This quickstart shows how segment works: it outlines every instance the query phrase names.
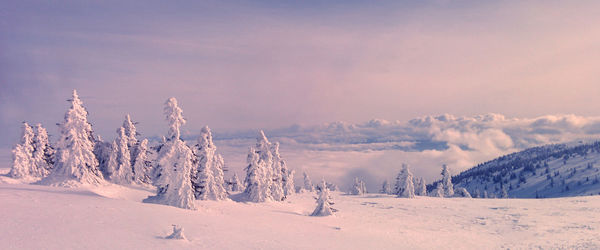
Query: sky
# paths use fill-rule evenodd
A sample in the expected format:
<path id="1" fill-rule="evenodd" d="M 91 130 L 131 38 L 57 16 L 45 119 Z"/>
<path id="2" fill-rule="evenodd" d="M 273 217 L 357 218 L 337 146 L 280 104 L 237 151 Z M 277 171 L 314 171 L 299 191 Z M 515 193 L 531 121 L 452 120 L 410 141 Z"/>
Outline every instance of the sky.
<path id="1" fill-rule="evenodd" d="M 168 97 L 177 97 L 188 121 L 183 134 L 195 134 L 205 125 L 210 126 L 215 134 L 241 130 L 273 129 L 297 124 L 310 125 L 336 121 L 359 123 L 375 118 L 404 121 L 428 115 L 451 114 L 461 116 L 496 113 L 512 117 L 538 117 L 551 114 L 573 114 L 585 117 L 600 116 L 600 70 L 600 2 L 594 1 L 308 1 L 129 1 L 1 1 L 0 20 L 0 147 L 9 148 L 18 141 L 21 122 L 42 123 L 52 135 L 57 135 L 56 123 L 62 121 L 72 89 L 77 89 L 96 132 L 106 138 L 113 138 L 125 115 L 131 114 L 143 136 L 157 136 L 167 132 L 161 107 Z"/>

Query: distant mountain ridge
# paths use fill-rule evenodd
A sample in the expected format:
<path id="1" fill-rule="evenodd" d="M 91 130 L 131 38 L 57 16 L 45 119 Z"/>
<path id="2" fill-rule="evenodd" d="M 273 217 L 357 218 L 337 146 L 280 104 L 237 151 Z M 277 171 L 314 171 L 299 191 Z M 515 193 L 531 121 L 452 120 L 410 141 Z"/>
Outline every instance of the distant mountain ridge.
<path id="1" fill-rule="evenodd" d="M 501 197 L 504 189 L 510 198 L 549 198 L 600 194 L 600 163 L 600 141 L 587 143 L 581 142 L 569 144 L 554 144 L 530 148 L 522 151 L 506 155 L 478 165 L 453 177 L 452 181 L 456 187 L 464 187 L 475 196 L 483 196 L 484 191 L 491 197 Z M 429 188 L 433 187 L 438 182 L 434 182 Z"/>

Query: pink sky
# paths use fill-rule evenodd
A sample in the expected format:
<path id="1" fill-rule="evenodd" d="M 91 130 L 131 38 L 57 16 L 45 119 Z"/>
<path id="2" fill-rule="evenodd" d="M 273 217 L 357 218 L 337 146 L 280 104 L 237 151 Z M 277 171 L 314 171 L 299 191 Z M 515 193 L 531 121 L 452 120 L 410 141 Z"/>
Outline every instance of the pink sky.
<path id="1" fill-rule="evenodd" d="M 510 116 L 525 117 L 564 113 L 599 117 L 600 75 L 600 5 L 594 1 L 563 2 L 559 1 L 464 1 L 456 4 L 449 1 L 344 3 L 307 2 L 288 4 L 274 2 L 192 3 L 167 4 L 158 2 L 141 5 L 133 3 L 24 3 L 20 1 L 8 5 L 0 15 L 0 121 L 3 128 L 0 145 L 8 146 L 17 141 L 20 121 L 42 122 L 54 132 L 54 123 L 61 121 L 71 89 L 77 87 L 98 133 L 111 138 L 127 112 L 140 123 L 140 131 L 148 136 L 164 134 L 165 130 L 162 114 L 162 104 L 168 97 L 177 96 L 189 121 L 187 129 L 194 133 L 205 125 L 211 126 L 215 132 L 240 129 L 271 128 L 297 123 L 312 124 L 339 120 L 359 122 L 371 119 L 404 120 L 424 115 L 449 113 L 461 116 L 493 112 Z"/>

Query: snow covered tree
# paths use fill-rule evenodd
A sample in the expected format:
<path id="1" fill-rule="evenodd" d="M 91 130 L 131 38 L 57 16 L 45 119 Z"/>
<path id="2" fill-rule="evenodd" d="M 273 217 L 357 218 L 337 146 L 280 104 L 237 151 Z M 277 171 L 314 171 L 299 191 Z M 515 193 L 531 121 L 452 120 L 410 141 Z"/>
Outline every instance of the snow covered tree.
<path id="1" fill-rule="evenodd" d="M 220 186 L 216 188 L 219 189 L 223 191 L 224 199 L 228 198 L 227 197 L 227 192 L 225 188 L 226 183 L 225 182 L 224 172 L 225 166 L 224 158 L 220 154 L 216 154 L 215 159 L 215 166 L 213 170 L 215 181 L 215 182 Z"/>
<path id="2" fill-rule="evenodd" d="M 305 190 L 309 192 L 313 192 L 314 191 L 314 187 L 310 178 L 306 172 L 303 172 L 303 180 L 304 185 L 303 186 L 303 190 Z"/>
<path id="3" fill-rule="evenodd" d="M 195 198 L 201 200 L 223 200 L 227 198 L 227 193 L 224 186 L 223 170 L 224 162 L 222 157 L 216 153 L 216 147 L 212 140 L 212 134 L 209 128 L 206 126 L 202 128 L 197 144 L 194 147 L 195 163 L 194 174 L 192 178 L 192 185 L 194 189 Z"/>
<path id="4" fill-rule="evenodd" d="M 48 175 L 51 171 L 53 167 L 54 150 L 49 141 L 47 131 L 42 125 L 38 123 L 35 128 L 35 135 L 33 139 L 34 149 L 32 157 L 36 168 L 37 169 L 36 174 L 37 177 L 44 177 Z"/>
<path id="5" fill-rule="evenodd" d="M 380 193 L 385 194 L 390 194 L 392 193 L 391 186 L 387 180 L 384 180 L 383 184 L 382 185 L 382 190 L 381 188 Z"/>
<path id="6" fill-rule="evenodd" d="M 130 156 L 131 156 L 128 145 L 128 139 L 125 134 L 125 129 L 121 126 L 117 131 L 117 136 L 113 142 L 112 147 L 112 151 L 110 155 L 107 168 L 109 176 L 109 180 L 115 183 L 120 184 L 130 184 L 133 180 L 133 173 Z"/>
<path id="7" fill-rule="evenodd" d="M 22 129 L 22 133 L 20 143 L 16 145 L 12 151 L 13 161 L 12 167 L 8 175 L 14 178 L 20 178 L 33 177 L 37 174 L 37 170 L 35 167 L 35 161 L 33 158 L 34 147 L 33 144 L 34 133 L 31 127 L 24 121 Z"/>
<path id="8" fill-rule="evenodd" d="M 444 196 L 448 197 L 452 197 L 454 194 L 453 184 L 452 183 L 450 174 L 448 170 L 447 165 L 444 164 L 443 167 L 441 174 L 442 176 L 442 182 L 444 190 Z"/>
<path id="9" fill-rule="evenodd" d="M 283 181 L 283 185 L 284 195 L 287 197 L 295 193 L 295 189 L 294 178 L 295 172 L 294 170 L 286 169 L 285 168 L 285 172 L 283 174 L 284 178 Z"/>
<path id="10" fill-rule="evenodd" d="M 112 142 L 105 142 L 99 134 L 95 140 L 95 143 L 93 151 L 93 152 L 98 162 L 98 168 L 105 179 L 108 179 L 110 175 L 108 167 L 108 162 L 110 161 L 110 157 L 112 153 Z"/>
<path id="11" fill-rule="evenodd" d="M 231 186 L 231 191 L 234 192 L 238 192 L 243 191 L 244 188 L 243 187 L 237 175 L 237 173 L 234 173 L 234 174 L 230 180 Z"/>
<path id="12" fill-rule="evenodd" d="M 480 190 L 478 189 L 477 188 L 474 192 L 473 198 L 481 198 Z"/>
<path id="13" fill-rule="evenodd" d="M 360 184 L 362 194 L 364 194 L 368 193 L 367 189 L 366 184 L 363 179 L 362 181 L 361 179 Z"/>
<path id="14" fill-rule="evenodd" d="M 271 193 L 270 186 L 266 183 L 271 180 L 270 175 L 267 175 L 266 171 L 267 167 L 265 162 L 260 159 L 259 155 L 256 150 L 252 147 L 250 147 L 247 159 L 248 166 L 245 169 L 247 173 L 245 181 L 246 187 L 244 193 L 249 201 L 256 202 L 262 202 L 269 201 L 273 200 Z"/>
<path id="15" fill-rule="evenodd" d="M 505 199 L 509 198 L 508 192 L 505 186 L 504 186 L 501 191 L 501 198 Z"/>
<path id="16" fill-rule="evenodd" d="M 326 216 L 333 215 L 333 214 L 336 210 L 331 207 L 334 204 L 328 188 L 324 180 L 323 179 L 321 183 L 319 186 L 319 196 L 316 198 L 317 202 L 317 206 L 311 215 L 312 216 Z"/>
<path id="17" fill-rule="evenodd" d="M 330 191 L 339 191 L 339 189 L 337 185 L 336 184 L 327 182 L 327 186 Z"/>
<path id="18" fill-rule="evenodd" d="M 440 198 L 444 197 L 444 188 L 442 183 L 440 182 L 438 182 L 436 187 L 430 194 L 430 196 L 435 197 L 440 197 Z"/>
<path id="19" fill-rule="evenodd" d="M 464 188 L 463 187 L 459 187 L 455 189 L 455 197 L 472 198 L 471 194 Z"/>
<path id="20" fill-rule="evenodd" d="M 87 112 L 83 106 L 81 100 L 74 89 L 71 100 L 71 108 L 66 112 L 64 122 L 60 125 L 60 137 L 56 145 L 55 162 L 53 171 L 38 183 L 46 185 L 69 186 L 77 186 L 81 184 L 99 184 L 104 182 L 103 176 L 98 168 L 98 162 L 93 152 L 95 140 L 94 138 L 91 124 L 87 120 Z"/>
<path id="21" fill-rule="evenodd" d="M 484 190 L 483 194 L 483 198 L 485 199 L 489 198 L 489 196 L 487 190 Z"/>
<path id="22" fill-rule="evenodd" d="M 127 140 L 127 145 L 130 151 L 133 153 L 133 148 L 137 145 L 138 141 L 136 137 L 138 134 L 135 126 L 133 122 L 132 122 L 129 114 L 127 114 L 123 123 L 124 134 Z M 131 158 L 134 159 L 136 155 L 132 155 Z"/>
<path id="23" fill-rule="evenodd" d="M 135 183 L 142 184 L 152 184 L 152 164 L 148 157 L 148 140 L 144 139 L 138 144 L 137 149 L 136 159 L 134 160 L 133 171 L 133 175 L 134 175 L 133 179 Z"/>
<path id="24" fill-rule="evenodd" d="M 191 173 L 193 166 L 192 161 L 194 157 L 192 151 L 180 138 L 180 127 L 185 124 L 185 120 L 175 98 L 171 98 L 166 101 L 164 111 L 169 125 L 169 129 L 166 141 L 162 146 L 158 154 L 157 163 L 159 175 L 156 181 L 157 190 L 157 194 L 144 199 L 144 203 L 152 203 L 168 205 L 188 209 L 195 209 L 194 198 L 194 193 L 191 183 Z"/>
<path id="25" fill-rule="evenodd" d="M 402 168 L 402 169 L 399 175 L 398 176 L 397 180 L 398 194 L 397 192 L 398 197 L 409 198 L 414 198 L 415 196 L 414 186 L 412 173 L 410 171 L 407 165 L 403 163 Z"/>
<path id="26" fill-rule="evenodd" d="M 415 185 L 415 195 L 422 196 L 427 196 L 427 191 L 426 184 L 423 178 L 419 178 L 418 180 L 418 184 Z"/>
<path id="27" fill-rule="evenodd" d="M 365 192 L 366 191 L 365 184 L 363 181 L 355 177 L 353 185 L 350 191 L 350 194 L 355 195 L 363 195 Z"/>
<path id="28" fill-rule="evenodd" d="M 264 169 L 265 175 L 265 185 L 269 187 L 271 198 L 276 201 L 280 201 L 284 199 L 284 195 L 281 180 L 281 166 L 279 162 L 275 163 L 272 151 L 272 144 L 268 140 L 261 129 L 257 138 L 257 142 L 255 148 L 256 152 L 259 156 L 259 161 L 264 163 L 263 164 L 266 168 Z"/>
<path id="29" fill-rule="evenodd" d="M 275 200 L 280 201 L 284 200 L 286 197 L 286 193 L 284 190 L 285 185 L 284 180 L 288 181 L 287 180 L 286 172 L 287 172 L 285 161 L 281 157 L 279 150 L 279 142 L 274 143 L 270 144 L 270 148 L 272 157 L 272 169 L 273 173 L 272 177 L 273 181 L 271 188 L 272 195 Z M 261 131 L 262 135 L 265 134 Z"/>

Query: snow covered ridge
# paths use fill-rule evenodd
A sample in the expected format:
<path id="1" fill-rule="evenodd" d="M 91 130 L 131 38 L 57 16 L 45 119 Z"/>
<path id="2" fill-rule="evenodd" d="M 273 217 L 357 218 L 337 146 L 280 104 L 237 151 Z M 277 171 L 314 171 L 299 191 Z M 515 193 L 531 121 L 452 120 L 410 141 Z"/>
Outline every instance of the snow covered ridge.
<path id="1" fill-rule="evenodd" d="M 505 196 L 519 198 L 544 198 L 589 195 L 600 195 L 600 141 L 589 143 L 555 144 L 531 148 L 515 153 L 509 154 L 481 164 L 452 177 L 452 181 L 456 186 L 465 188 L 476 197 L 482 197 L 484 192 L 488 195 L 498 197 Z M 434 183 L 429 188 L 433 188 Z"/>

